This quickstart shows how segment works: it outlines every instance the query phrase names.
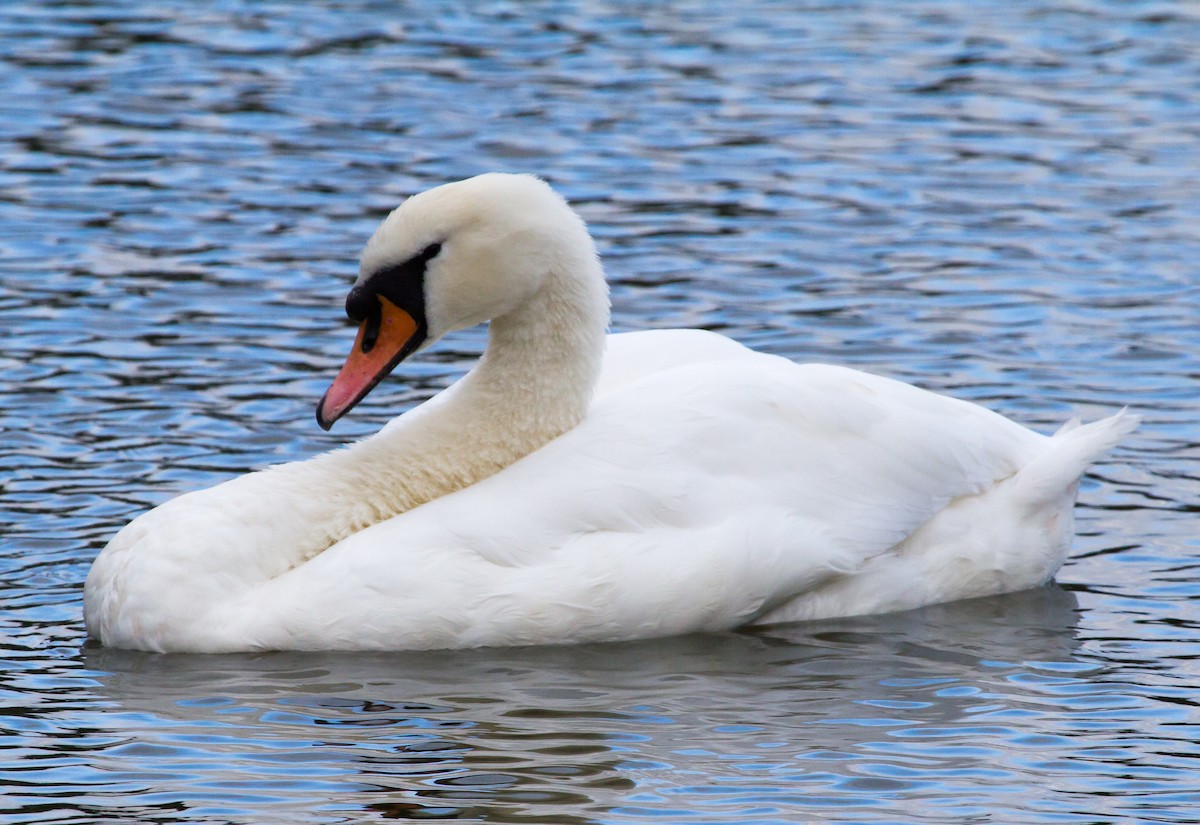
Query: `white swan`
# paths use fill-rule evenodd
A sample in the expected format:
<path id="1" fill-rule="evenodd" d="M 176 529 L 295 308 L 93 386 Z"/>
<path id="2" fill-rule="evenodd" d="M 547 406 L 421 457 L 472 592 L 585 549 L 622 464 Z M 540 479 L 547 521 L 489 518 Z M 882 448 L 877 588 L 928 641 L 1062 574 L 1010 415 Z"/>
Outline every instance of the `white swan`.
<path id="1" fill-rule="evenodd" d="M 88 632 L 106 645 L 162 651 L 238 651 L 264 649 L 405 649 L 629 639 L 765 623 L 896 610 L 1037 586 L 1056 573 L 1070 545 L 1076 484 L 1085 467 L 1137 424 L 1125 413 L 1046 438 L 974 405 L 845 368 L 798 364 L 752 351 L 713 333 L 683 329 L 605 336 L 609 308 L 602 269 L 584 224 L 552 189 L 532 176 L 489 174 L 415 195 L 390 214 L 367 244 L 346 310 L 361 326 L 350 357 L 317 409 L 325 428 L 359 400 L 405 356 L 449 332 L 491 320 L 488 347 L 477 367 L 449 389 L 350 448 L 251 474 L 168 502 L 127 525 L 98 556 L 86 581 L 84 611 Z"/>

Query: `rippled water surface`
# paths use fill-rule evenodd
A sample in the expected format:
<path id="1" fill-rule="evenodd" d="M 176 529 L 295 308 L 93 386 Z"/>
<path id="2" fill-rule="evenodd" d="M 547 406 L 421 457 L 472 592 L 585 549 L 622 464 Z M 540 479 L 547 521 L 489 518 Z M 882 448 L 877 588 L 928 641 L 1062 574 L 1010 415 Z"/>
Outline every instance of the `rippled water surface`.
<path id="1" fill-rule="evenodd" d="M 683 822 L 1187 822 L 1200 813 L 1198 414 L 1200 353 L 1200 16 L 1191 4 L 1124 2 L 700 3 L 42 2 L 11 0 L 0 6 L 0 617 L 0 820 L 15 822 L 327 823 L 430 819 L 562 823 Z M 540 172 L 571 198 L 593 227 L 608 266 L 617 329 L 699 324 L 788 357 L 850 364 L 972 399 L 1042 430 L 1128 404 L 1145 415 L 1144 427 L 1083 482 L 1075 553 L 1054 586 L 1025 594 L 887 616 L 623 645 L 391 655 L 153 656 L 84 645 L 81 586 L 93 556 L 123 522 L 176 493 L 360 437 L 459 376 L 481 349 L 482 331 L 460 334 L 404 367 L 332 435 L 317 430 L 311 413 L 350 340 L 340 308 L 360 246 L 383 214 L 409 192 L 490 169 Z"/>

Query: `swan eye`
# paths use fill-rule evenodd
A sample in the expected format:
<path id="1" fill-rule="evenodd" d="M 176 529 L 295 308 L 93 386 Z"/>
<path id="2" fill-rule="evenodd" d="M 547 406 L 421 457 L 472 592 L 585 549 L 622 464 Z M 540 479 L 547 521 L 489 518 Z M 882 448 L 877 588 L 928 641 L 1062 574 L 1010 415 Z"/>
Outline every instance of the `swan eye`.
<path id="1" fill-rule="evenodd" d="M 345 306 L 348 318 L 355 323 L 364 325 L 361 350 L 364 354 L 372 351 L 380 334 L 382 319 L 381 299 L 386 299 L 409 314 L 423 331 L 425 323 L 424 275 L 427 262 L 437 256 L 442 251 L 442 242 L 436 242 L 428 245 L 419 252 L 401 263 L 379 269 L 352 288 L 347 297 Z"/>

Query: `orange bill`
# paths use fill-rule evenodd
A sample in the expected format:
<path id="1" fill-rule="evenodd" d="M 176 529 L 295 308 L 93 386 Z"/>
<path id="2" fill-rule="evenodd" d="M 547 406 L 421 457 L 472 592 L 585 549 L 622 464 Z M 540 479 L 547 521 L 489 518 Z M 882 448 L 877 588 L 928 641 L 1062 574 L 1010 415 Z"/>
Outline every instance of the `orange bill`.
<path id="1" fill-rule="evenodd" d="M 378 319 L 369 318 L 360 325 L 352 350 L 340 371 L 317 406 L 317 421 L 323 429 L 328 430 L 336 420 L 347 412 L 373 389 L 401 360 L 412 352 L 420 342 L 417 323 L 410 314 L 382 296 L 377 296 L 380 306 Z"/>

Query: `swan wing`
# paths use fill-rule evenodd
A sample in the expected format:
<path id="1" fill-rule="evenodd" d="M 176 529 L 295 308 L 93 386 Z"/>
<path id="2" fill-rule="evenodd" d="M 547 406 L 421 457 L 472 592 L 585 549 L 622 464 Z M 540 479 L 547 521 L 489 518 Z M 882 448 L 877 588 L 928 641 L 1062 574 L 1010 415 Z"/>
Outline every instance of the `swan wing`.
<path id="1" fill-rule="evenodd" d="M 581 425 L 490 478 L 364 530 L 234 602 L 235 622 L 258 634 L 261 647 L 435 647 L 612 639 L 738 626 L 829 580 L 850 575 L 888 552 L 955 498 L 976 494 L 1017 472 L 1048 440 L 981 408 L 885 379 L 837 367 L 795 364 L 772 356 L 743 357 L 731 349 L 730 356 L 635 372 L 623 364 L 625 380 L 611 383 Z M 635 341 L 619 344 L 631 359 L 639 356 Z"/>

